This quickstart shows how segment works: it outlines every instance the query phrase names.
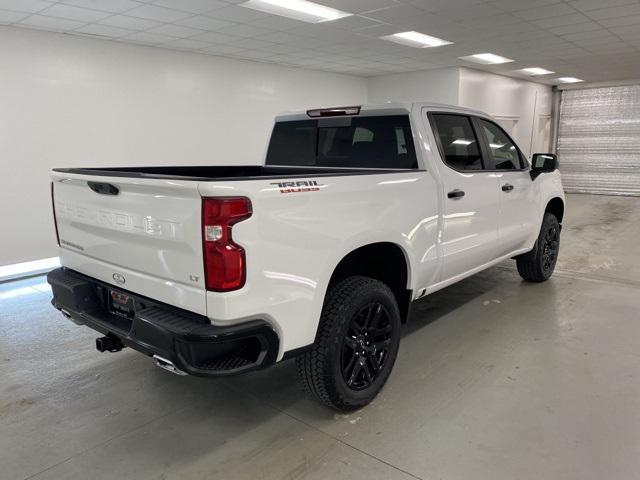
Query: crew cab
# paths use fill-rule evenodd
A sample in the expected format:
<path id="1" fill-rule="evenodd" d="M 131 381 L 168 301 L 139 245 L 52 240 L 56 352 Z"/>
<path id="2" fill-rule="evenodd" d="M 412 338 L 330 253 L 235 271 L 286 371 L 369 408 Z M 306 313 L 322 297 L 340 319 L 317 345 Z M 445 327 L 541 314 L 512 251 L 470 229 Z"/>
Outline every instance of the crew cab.
<path id="1" fill-rule="evenodd" d="M 54 306 L 73 321 L 102 333 L 95 343 L 99 351 L 118 351 L 127 346 L 154 358 L 158 365 L 177 374 L 213 377 L 248 372 L 295 356 L 303 385 L 322 402 L 341 411 L 357 409 L 371 401 L 383 387 L 393 367 L 399 347 L 401 323 L 406 322 L 411 302 L 512 257 L 521 276 L 528 281 L 545 281 L 552 274 L 558 254 L 565 199 L 555 154 L 534 154 L 530 162 L 521 149 L 492 117 L 476 110 L 425 103 L 322 108 L 277 116 L 263 164 L 252 166 L 204 166 L 93 168 L 61 168 L 51 171 L 51 191 L 62 267 L 49 273 Z"/>

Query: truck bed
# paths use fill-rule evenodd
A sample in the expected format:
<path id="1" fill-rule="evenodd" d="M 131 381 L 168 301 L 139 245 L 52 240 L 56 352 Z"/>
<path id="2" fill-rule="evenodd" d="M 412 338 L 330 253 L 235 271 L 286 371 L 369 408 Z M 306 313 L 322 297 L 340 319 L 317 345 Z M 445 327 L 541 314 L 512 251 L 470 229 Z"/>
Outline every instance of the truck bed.
<path id="1" fill-rule="evenodd" d="M 279 178 L 290 178 L 314 176 L 332 176 L 395 173 L 406 169 L 345 168 L 308 167 L 267 166 L 155 166 L 151 167 L 120 167 L 98 168 L 60 168 L 54 169 L 55 172 L 87 175 L 138 178 L 171 179 L 207 181 L 234 181 Z"/>

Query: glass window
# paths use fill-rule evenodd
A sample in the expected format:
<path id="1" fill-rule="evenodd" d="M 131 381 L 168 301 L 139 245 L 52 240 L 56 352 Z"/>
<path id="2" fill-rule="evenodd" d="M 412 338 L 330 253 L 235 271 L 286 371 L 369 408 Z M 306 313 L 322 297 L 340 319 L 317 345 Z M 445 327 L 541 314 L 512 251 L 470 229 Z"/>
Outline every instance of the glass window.
<path id="1" fill-rule="evenodd" d="M 434 114 L 433 117 L 445 162 L 450 167 L 457 170 L 479 170 L 483 169 L 480 151 L 476 137 L 469 118 L 463 115 L 443 114 Z"/>
<path id="2" fill-rule="evenodd" d="M 417 161 L 408 115 L 393 116 L 346 117 L 326 118 L 308 120 L 276 122 L 267 152 L 266 165 L 372 168 L 417 169 Z"/>
<path id="3" fill-rule="evenodd" d="M 493 123 L 482 119 L 478 119 L 481 131 L 487 144 L 491 158 L 491 161 L 487 168 L 500 170 L 509 169 L 521 169 L 523 166 L 519 151 L 513 142 L 500 127 Z"/>

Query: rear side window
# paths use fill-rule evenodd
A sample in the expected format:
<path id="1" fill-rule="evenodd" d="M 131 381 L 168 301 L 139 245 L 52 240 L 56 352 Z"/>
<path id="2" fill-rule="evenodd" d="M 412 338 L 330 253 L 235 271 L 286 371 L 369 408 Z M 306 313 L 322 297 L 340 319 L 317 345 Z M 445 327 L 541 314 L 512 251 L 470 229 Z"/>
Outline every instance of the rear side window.
<path id="1" fill-rule="evenodd" d="M 266 165 L 306 166 L 364 168 L 417 169 L 417 163 L 409 119 L 407 115 L 391 116 L 343 117 L 276 122 L 269 145 L 266 161 Z"/>
<path id="2" fill-rule="evenodd" d="M 443 114 L 433 114 L 433 119 L 442 154 L 447 165 L 456 170 L 481 170 L 483 167 L 479 144 L 469 117 L 461 115 Z"/>
<path id="3" fill-rule="evenodd" d="M 493 123 L 479 118 L 478 123 L 480 127 L 481 134 L 486 142 L 490 158 L 490 165 L 486 166 L 490 169 L 500 170 L 511 169 L 522 169 L 524 165 L 520 154 L 515 144 L 500 127 Z"/>

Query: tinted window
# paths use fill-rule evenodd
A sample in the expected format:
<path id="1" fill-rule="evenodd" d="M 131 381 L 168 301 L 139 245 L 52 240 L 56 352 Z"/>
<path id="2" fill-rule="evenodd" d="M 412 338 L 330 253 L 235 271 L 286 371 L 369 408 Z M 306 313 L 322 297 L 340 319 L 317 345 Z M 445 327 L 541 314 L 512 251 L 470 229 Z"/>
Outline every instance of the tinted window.
<path id="1" fill-rule="evenodd" d="M 456 170 L 482 170 L 482 163 L 479 145 L 470 121 L 469 117 L 460 115 L 434 114 L 433 116 L 445 163 Z"/>
<path id="2" fill-rule="evenodd" d="M 418 167 L 408 115 L 401 116 L 349 117 L 324 118 L 309 120 L 279 122 L 275 125 L 269 145 L 266 161 L 266 165 L 342 167 L 359 168 L 386 168 L 413 169 Z"/>
<path id="3" fill-rule="evenodd" d="M 523 167 L 518 149 L 515 145 L 502 129 L 495 124 L 482 119 L 478 119 L 482 136 L 486 141 L 490 156 L 491 163 L 487 167 L 493 169 L 519 169 Z"/>

